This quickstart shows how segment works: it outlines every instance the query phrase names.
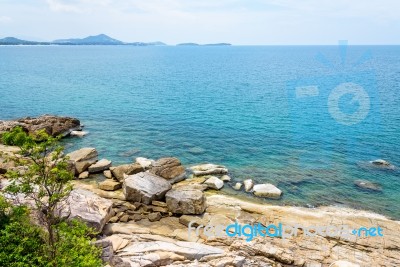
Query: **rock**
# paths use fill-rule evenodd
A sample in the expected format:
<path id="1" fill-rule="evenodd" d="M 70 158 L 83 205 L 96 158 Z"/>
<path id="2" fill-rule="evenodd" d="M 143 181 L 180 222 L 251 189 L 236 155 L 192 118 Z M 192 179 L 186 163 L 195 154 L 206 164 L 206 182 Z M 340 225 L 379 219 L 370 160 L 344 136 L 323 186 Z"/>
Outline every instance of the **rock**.
<path id="1" fill-rule="evenodd" d="M 388 169 L 395 169 L 395 166 L 393 165 L 389 162 L 385 160 L 381 159 L 377 159 L 377 160 L 370 161 L 371 164 L 376 167 Z"/>
<path id="2" fill-rule="evenodd" d="M 110 241 L 112 243 L 113 251 L 115 252 L 125 247 L 129 244 L 129 241 L 123 238 L 122 238 L 118 235 L 112 235 L 107 237 L 106 236 L 105 240 Z"/>
<path id="3" fill-rule="evenodd" d="M 236 183 L 233 187 L 233 189 L 238 191 L 239 190 L 241 189 L 242 185 L 242 183 Z"/>
<path id="4" fill-rule="evenodd" d="M 70 134 L 72 136 L 83 137 L 87 135 L 89 133 L 85 131 L 71 131 Z"/>
<path id="5" fill-rule="evenodd" d="M 124 174 L 127 175 L 131 175 L 139 173 L 143 171 L 145 171 L 139 163 L 134 163 L 132 164 L 127 164 L 118 166 L 110 169 L 112 173 L 117 180 L 121 182 L 124 180 Z"/>
<path id="6" fill-rule="evenodd" d="M 353 263 L 346 261 L 342 260 L 338 260 L 340 261 L 337 261 L 331 264 L 330 267 L 360 267 L 360 265 L 358 264 Z"/>
<path id="7" fill-rule="evenodd" d="M 217 177 L 213 176 L 212 176 L 209 178 L 204 182 L 209 188 L 218 190 L 222 188 L 224 186 L 224 182 Z"/>
<path id="8" fill-rule="evenodd" d="M 101 189 L 107 191 L 114 191 L 120 189 L 122 186 L 123 185 L 119 182 L 114 181 L 110 179 L 104 181 L 100 183 L 99 184 L 99 189 Z"/>
<path id="9" fill-rule="evenodd" d="M 382 187 L 379 184 L 367 181 L 368 180 L 355 180 L 354 183 L 354 185 L 362 189 L 364 189 L 374 191 L 382 191 Z"/>
<path id="10" fill-rule="evenodd" d="M 150 222 L 159 221 L 162 217 L 160 212 L 153 212 L 155 213 L 150 213 L 148 216 L 148 218 Z"/>
<path id="11" fill-rule="evenodd" d="M 76 174 L 79 174 L 87 170 L 89 166 L 97 162 L 98 153 L 96 149 L 94 148 L 84 148 L 77 150 L 66 155 L 70 158 L 69 159 L 75 163 L 75 166 Z"/>
<path id="12" fill-rule="evenodd" d="M 165 202 L 157 201 L 152 201 L 152 203 L 151 204 L 155 206 L 163 207 L 167 207 L 167 204 Z"/>
<path id="13" fill-rule="evenodd" d="M 98 196 L 94 193 L 86 190 L 80 189 L 75 189 L 71 191 L 69 196 L 64 204 L 60 206 L 60 213 L 61 217 L 71 219 L 77 219 L 81 220 L 91 227 L 94 227 L 97 231 L 101 231 L 106 223 L 110 218 L 112 214 L 112 201 L 102 198 Z"/>
<path id="14" fill-rule="evenodd" d="M 101 159 L 101 160 L 92 165 L 88 168 L 89 173 L 97 173 L 106 170 L 110 168 L 112 164 L 112 162 L 106 159 Z"/>
<path id="15" fill-rule="evenodd" d="M 185 175 L 185 168 L 180 164 L 182 163 L 178 160 L 180 159 L 169 157 L 171 158 L 162 158 L 154 162 L 153 163 L 150 172 L 164 178 L 169 180 L 173 180 L 173 182 L 177 182 L 184 179 Z"/>
<path id="16" fill-rule="evenodd" d="M 121 222 L 128 222 L 129 220 L 129 215 L 125 215 L 121 216 L 122 217 L 118 220 Z"/>
<path id="17" fill-rule="evenodd" d="M 171 184 L 166 180 L 156 175 L 146 172 L 142 172 L 137 174 L 129 176 L 125 179 L 123 186 L 123 190 L 126 198 L 126 200 L 140 202 L 146 204 L 150 204 L 154 200 L 158 200 L 162 199 L 167 191 L 171 189 Z"/>
<path id="18" fill-rule="evenodd" d="M 167 192 L 166 197 L 166 201 L 168 209 L 172 212 L 178 214 L 201 214 L 205 212 L 206 206 L 206 198 L 201 190 L 191 190 L 193 189 L 184 190 L 182 188 L 178 189 L 173 189 Z"/>
<path id="19" fill-rule="evenodd" d="M 112 177 L 112 172 L 109 170 L 105 170 L 103 173 L 104 176 L 109 179 L 112 179 L 113 175 Z"/>
<path id="20" fill-rule="evenodd" d="M 143 157 L 138 157 L 135 159 L 136 163 L 139 163 L 142 167 L 142 168 L 146 170 L 147 169 L 148 169 L 153 165 L 151 164 L 155 161 L 154 160 L 145 158 Z"/>
<path id="21" fill-rule="evenodd" d="M 11 121 L 0 121 L 0 135 L 5 132 L 12 130 L 14 127 L 19 126 L 23 128 L 27 132 L 30 134 L 34 134 L 41 130 L 45 130 L 47 134 L 55 137 L 60 135 L 65 136 L 69 135 L 72 131 L 81 129 L 80 121 L 78 119 L 67 117 L 61 117 L 50 115 L 43 115 L 36 118 L 27 117 Z"/>
<path id="22" fill-rule="evenodd" d="M 190 260 L 199 259 L 206 256 L 211 255 L 215 255 L 224 254 L 224 250 L 214 247 L 194 242 L 189 242 L 179 241 L 172 243 L 173 242 L 157 241 L 153 241 L 149 242 L 137 242 L 124 248 L 119 255 L 124 256 L 131 256 L 160 251 L 167 252 L 171 252 L 182 256 Z"/>
<path id="23" fill-rule="evenodd" d="M 131 215 L 129 218 L 130 220 L 139 221 L 143 219 L 143 216 L 140 214 L 133 214 L 135 215 Z"/>
<path id="24" fill-rule="evenodd" d="M 258 184 L 253 187 L 254 193 L 255 196 L 269 198 L 276 199 L 280 198 L 280 197 L 282 193 L 280 189 L 279 189 L 275 186 L 271 184 Z"/>
<path id="25" fill-rule="evenodd" d="M 195 176 L 215 175 L 222 174 L 226 174 L 228 173 L 228 169 L 225 166 L 212 164 L 200 164 L 202 165 L 193 166 L 190 168 Z"/>
<path id="26" fill-rule="evenodd" d="M 111 241 L 104 239 L 100 240 L 98 240 L 94 242 L 94 245 L 102 249 L 101 258 L 103 261 L 104 262 L 110 262 L 112 259 L 114 255 L 114 252 L 113 247 Z"/>
<path id="27" fill-rule="evenodd" d="M 227 182 L 231 181 L 231 177 L 227 175 L 223 175 L 221 178 L 221 179 L 223 182 Z"/>
<path id="28" fill-rule="evenodd" d="M 80 179 L 87 179 L 89 176 L 89 172 L 87 171 L 83 171 L 85 172 L 80 173 L 78 177 Z"/>
<path id="29" fill-rule="evenodd" d="M 164 266 L 170 266 L 170 264 L 186 260 L 185 259 L 185 257 L 179 255 L 171 252 L 167 252 L 159 251 L 158 252 L 150 253 L 144 255 L 136 256 L 131 257 L 130 260 L 133 264 L 133 266 L 142 267 Z"/>
<path id="30" fill-rule="evenodd" d="M 254 183 L 252 179 L 247 179 L 243 181 L 244 187 L 246 192 L 250 192 L 254 185 Z"/>

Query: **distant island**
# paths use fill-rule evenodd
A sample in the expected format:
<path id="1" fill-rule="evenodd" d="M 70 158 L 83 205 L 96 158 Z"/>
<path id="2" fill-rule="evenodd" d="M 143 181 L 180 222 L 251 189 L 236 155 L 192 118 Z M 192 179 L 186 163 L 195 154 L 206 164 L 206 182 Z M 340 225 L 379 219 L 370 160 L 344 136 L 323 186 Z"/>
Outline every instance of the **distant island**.
<path id="1" fill-rule="evenodd" d="M 99 35 L 84 37 L 86 38 L 80 38 L 60 39 L 49 42 L 43 42 L 23 40 L 13 37 L 7 37 L 0 40 L 0 45 L 119 45 L 142 46 L 165 46 L 166 44 L 162 42 L 158 41 L 154 42 L 124 42 L 110 37 L 104 34 L 99 34 Z M 204 44 L 190 43 L 181 43 L 176 46 L 229 46 L 232 44 L 226 43 Z"/>
<path id="2" fill-rule="evenodd" d="M 51 42 L 40 42 L 23 40 L 12 37 L 7 37 L 0 40 L 0 45 L 120 45 L 143 46 L 156 46 L 167 45 L 162 42 L 139 42 L 127 43 L 110 37 L 104 34 L 98 34 L 100 35 L 90 36 L 80 39 L 79 38 L 63 39 L 55 40 Z"/>

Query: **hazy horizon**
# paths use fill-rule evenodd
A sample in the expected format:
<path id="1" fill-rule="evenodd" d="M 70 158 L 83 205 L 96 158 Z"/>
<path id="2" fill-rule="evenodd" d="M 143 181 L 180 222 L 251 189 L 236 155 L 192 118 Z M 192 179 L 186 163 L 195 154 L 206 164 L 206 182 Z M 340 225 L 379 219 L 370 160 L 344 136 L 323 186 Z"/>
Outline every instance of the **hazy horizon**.
<path id="1" fill-rule="evenodd" d="M 189 42 L 204 44 L 225 42 L 237 45 L 336 45 L 338 40 L 348 40 L 350 45 L 400 45 L 400 36 L 395 32 L 400 32 L 400 17 L 397 13 L 400 8 L 400 3 L 393 0 L 384 0 L 379 3 L 369 3 L 358 0 L 350 2 L 340 0 L 335 2 L 310 0 L 300 2 L 292 0 L 222 0 L 217 2 L 209 0 L 200 1 L 190 0 L 126 0 L 122 1 L 102 0 L 28 0 L 21 4 L 11 0 L 3 0 L 0 4 L 0 34 L 1 38 L 10 36 L 33 41 L 50 41 L 69 38 L 82 38 L 103 33 L 113 38 L 126 42 L 149 42 L 160 41 L 171 45 Z"/>

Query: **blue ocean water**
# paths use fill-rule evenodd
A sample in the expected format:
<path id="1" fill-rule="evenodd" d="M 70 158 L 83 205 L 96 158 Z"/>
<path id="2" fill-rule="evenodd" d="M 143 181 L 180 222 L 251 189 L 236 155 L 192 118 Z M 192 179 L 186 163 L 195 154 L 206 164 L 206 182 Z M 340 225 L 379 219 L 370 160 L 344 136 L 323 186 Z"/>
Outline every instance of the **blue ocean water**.
<path id="1" fill-rule="evenodd" d="M 251 177 L 258 182 L 272 182 L 285 192 L 281 200 L 265 200 L 269 203 L 288 205 L 341 205 L 371 210 L 400 220 L 400 172 L 370 168 L 368 161 L 382 157 L 400 168 L 400 46 L 350 46 L 346 49 L 334 46 L 256 46 L 198 47 L 61 46 L 0 46 L 0 120 L 45 114 L 67 115 L 79 118 L 90 133 L 86 138 L 70 138 L 65 141 L 69 150 L 86 146 L 95 146 L 102 156 L 113 160 L 115 164 L 130 162 L 137 156 L 156 158 L 175 155 L 188 165 L 205 162 L 225 164 L 230 170 L 235 182 Z M 381 184 L 383 192 L 365 191 L 353 186 L 358 178 Z M 351 92 L 355 88 L 365 93 L 355 97 Z"/>

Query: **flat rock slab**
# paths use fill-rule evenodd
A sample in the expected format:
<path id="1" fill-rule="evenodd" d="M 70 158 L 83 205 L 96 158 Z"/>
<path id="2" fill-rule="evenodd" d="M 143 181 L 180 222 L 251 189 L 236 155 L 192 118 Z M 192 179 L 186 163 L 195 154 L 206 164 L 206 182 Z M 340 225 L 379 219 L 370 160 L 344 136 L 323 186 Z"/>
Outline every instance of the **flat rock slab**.
<path id="1" fill-rule="evenodd" d="M 115 167 L 109 169 L 113 172 L 112 173 L 117 180 L 122 182 L 124 180 L 124 176 L 127 175 L 131 175 L 139 173 L 144 171 L 143 167 L 138 163 L 135 163 L 131 164 L 126 164 Z"/>
<path id="2" fill-rule="evenodd" d="M 199 165 L 193 166 L 190 168 L 195 176 L 215 175 L 222 174 L 226 174 L 228 173 L 228 169 L 225 166 L 212 164 L 203 164 Z"/>
<path id="3" fill-rule="evenodd" d="M 102 159 L 97 162 L 89 167 L 88 169 L 89 173 L 94 173 L 101 172 L 110 168 L 112 164 L 112 162 L 106 159 Z"/>
<path id="4" fill-rule="evenodd" d="M 124 181 L 123 189 L 125 196 L 128 201 L 140 202 L 146 204 L 150 204 L 154 200 L 159 200 L 163 198 L 168 190 L 170 190 L 172 186 L 168 181 L 163 178 L 148 172 L 142 172 L 137 174 L 128 176 Z"/>
<path id="5" fill-rule="evenodd" d="M 99 184 L 99 189 L 101 189 L 107 191 L 114 191 L 120 189 L 122 186 L 123 185 L 119 182 L 114 181 L 110 179 L 104 181 L 100 183 Z"/>
<path id="6" fill-rule="evenodd" d="M 94 193 L 83 189 L 74 189 L 70 194 L 66 202 L 66 205 L 63 205 L 61 211 L 61 216 L 65 218 L 66 217 L 69 219 L 77 219 L 81 220 L 91 227 L 95 228 L 97 231 L 101 231 L 111 216 L 113 203 L 112 201 L 104 198 L 100 197 Z"/>
<path id="7" fill-rule="evenodd" d="M 214 247 L 194 242 L 190 242 L 178 241 L 174 243 L 170 242 L 160 241 L 155 241 L 151 242 L 136 242 L 133 244 L 122 249 L 119 255 L 122 256 L 132 256 L 154 252 L 171 252 L 185 257 L 190 260 L 200 259 L 205 256 L 214 255 L 220 255 L 224 254 L 224 250 Z"/>

